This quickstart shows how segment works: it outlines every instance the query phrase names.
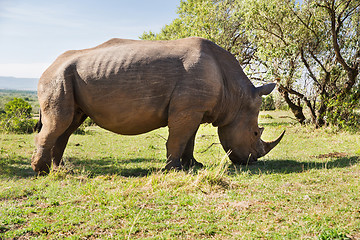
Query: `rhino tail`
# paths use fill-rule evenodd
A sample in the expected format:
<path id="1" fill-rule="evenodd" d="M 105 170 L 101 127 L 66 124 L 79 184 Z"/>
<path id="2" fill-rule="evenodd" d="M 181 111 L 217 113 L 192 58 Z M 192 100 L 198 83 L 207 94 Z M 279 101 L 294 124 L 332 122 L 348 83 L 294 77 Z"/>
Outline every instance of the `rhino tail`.
<path id="1" fill-rule="evenodd" d="M 39 133 L 40 132 L 43 125 L 41 119 L 41 110 L 39 110 L 39 119 L 35 126 L 34 127 L 34 132 L 37 131 Z"/>

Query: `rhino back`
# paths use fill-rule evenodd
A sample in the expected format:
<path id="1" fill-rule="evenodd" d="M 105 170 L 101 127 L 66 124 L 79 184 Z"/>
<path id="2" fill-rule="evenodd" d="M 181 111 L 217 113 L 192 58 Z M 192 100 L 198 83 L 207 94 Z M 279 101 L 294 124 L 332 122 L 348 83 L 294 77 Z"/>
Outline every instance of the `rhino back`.
<path id="1" fill-rule="evenodd" d="M 158 42 L 115 40 L 111 43 L 106 43 L 95 48 L 78 52 L 73 58 L 74 72 L 74 89 L 76 101 L 83 111 L 91 117 L 101 126 L 112 131 L 124 134 L 137 134 L 149 131 L 167 125 L 170 103 L 175 102 L 177 107 L 187 111 L 190 107 L 194 111 L 202 111 L 210 116 L 218 101 L 221 87 L 221 74 L 210 52 L 201 47 L 200 39 L 192 39 L 193 43 L 184 41 Z M 212 118 L 207 116 L 204 122 Z"/>

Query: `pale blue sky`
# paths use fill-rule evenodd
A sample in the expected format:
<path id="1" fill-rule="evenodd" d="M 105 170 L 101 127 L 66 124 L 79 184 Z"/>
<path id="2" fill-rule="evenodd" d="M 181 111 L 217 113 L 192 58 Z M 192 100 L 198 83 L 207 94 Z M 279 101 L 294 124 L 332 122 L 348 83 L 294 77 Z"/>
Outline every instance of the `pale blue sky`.
<path id="1" fill-rule="evenodd" d="M 113 37 L 136 39 L 145 31 L 151 30 L 157 33 L 165 24 L 169 24 L 177 16 L 176 12 L 181 0 L 55 0 L 0 0 L 0 76 L 30 77 L 38 78 L 48 65 L 60 54 L 66 50 L 88 48 L 99 44 Z"/>

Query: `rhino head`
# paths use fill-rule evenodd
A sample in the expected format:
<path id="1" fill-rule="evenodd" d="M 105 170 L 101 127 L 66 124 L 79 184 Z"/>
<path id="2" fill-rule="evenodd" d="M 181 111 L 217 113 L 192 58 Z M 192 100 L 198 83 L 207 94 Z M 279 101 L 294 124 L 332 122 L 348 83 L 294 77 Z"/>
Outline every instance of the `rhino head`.
<path id="1" fill-rule="evenodd" d="M 265 155 L 275 147 L 281 140 L 285 132 L 285 130 L 276 140 L 269 142 L 265 142 L 260 138 L 265 128 L 259 128 L 258 123 L 258 117 L 262 100 L 262 96 L 270 94 L 277 84 L 271 83 L 253 89 L 249 97 L 247 95 L 246 101 L 242 102 L 240 109 L 235 115 L 234 120 L 229 124 L 218 128 L 219 139 L 225 151 L 229 153 L 230 160 L 235 164 L 248 164 L 257 161 L 257 159 Z"/>

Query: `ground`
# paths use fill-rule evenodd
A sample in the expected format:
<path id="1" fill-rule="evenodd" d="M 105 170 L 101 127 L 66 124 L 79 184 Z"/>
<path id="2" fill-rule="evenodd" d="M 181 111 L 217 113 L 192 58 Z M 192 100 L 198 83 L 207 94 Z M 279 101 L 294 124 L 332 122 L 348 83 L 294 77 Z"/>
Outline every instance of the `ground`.
<path id="1" fill-rule="evenodd" d="M 336 132 L 331 129 L 315 129 L 311 127 L 302 127 L 286 116 L 290 116 L 289 112 L 260 112 L 260 126 L 265 126 L 264 140 L 274 139 L 286 128 L 286 134 L 280 144 L 257 164 L 248 166 L 233 166 L 220 146 L 216 131 L 211 125 L 202 125 L 196 138 L 195 157 L 206 166 L 198 171 L 165 173 L 161 171 L 165 164 L 165 140 L 167 136 L 166 128 L 138 136 L 123 136 L 114 134 L 96 127 L 88 127 L 86 135 L 72 135 L 65 153 L 65 169 L 39 178 L 31 169 L 30 160 L 34 147 L 34 135 L 0 134 L 0 239 L 57 239 L 61 238 L 80 239 L 360 239 L 360 135 L 356 133 Z"/>

